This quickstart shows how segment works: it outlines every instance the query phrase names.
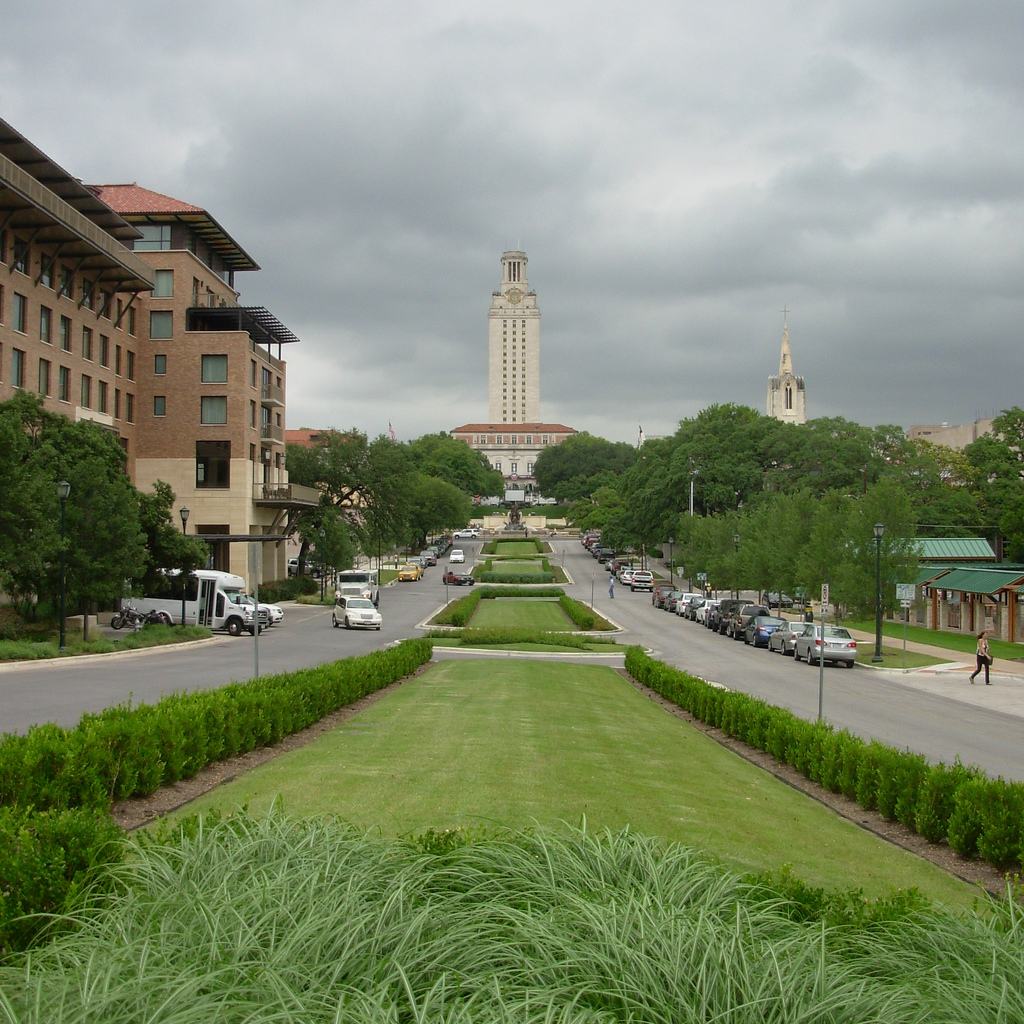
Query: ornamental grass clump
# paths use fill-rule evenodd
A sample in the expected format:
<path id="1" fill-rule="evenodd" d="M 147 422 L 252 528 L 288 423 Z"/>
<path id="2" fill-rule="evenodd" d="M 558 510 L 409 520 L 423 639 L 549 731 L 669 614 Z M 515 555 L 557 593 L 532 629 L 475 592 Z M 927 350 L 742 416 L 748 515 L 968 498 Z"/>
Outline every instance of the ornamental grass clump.
<path id="1" fill-rule="evenodd" d="M 355 1024 L 390 1021 L 503 1022 L 719 1021 L 740 1024 L 1015 1022 L 1024 1019 L 1024 925 L 1013 908 L 959 915 L 936 909 L 910 894 L 867 905 L 857 894 L 830 896 L 768 878 L 744 879 L 691 850 L 629 833 L 433 833 L 423 839 L 386 841 L 329 821 L 294 821 L 273 813 L 260 821 L 244 817 L 193 825 L 151 841 L 135 841 L 114 873 L 116 896 L 101 892 L 67 919 L 72 931 L 0 967 L 0 1014 L 20 1024 L 163 1022 L 343 1021 Z"/>

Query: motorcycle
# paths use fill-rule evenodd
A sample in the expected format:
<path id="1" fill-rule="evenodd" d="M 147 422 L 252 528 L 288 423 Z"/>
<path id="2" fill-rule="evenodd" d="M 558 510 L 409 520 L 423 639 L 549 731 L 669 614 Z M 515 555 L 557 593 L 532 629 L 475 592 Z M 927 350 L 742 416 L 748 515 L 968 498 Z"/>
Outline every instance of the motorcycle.
<path id="1" fill-rule="evenodd" d="M 167 612 L 159 610 L 152 610 L 146 613 L 142 613 L 129 604 L 125 604 L 119 612 L 114 614 L 110 624 L 113 629 L 118 630 L 126 626 L 136 630 L 147 624 L 171 625 L 173 620 Z"/>

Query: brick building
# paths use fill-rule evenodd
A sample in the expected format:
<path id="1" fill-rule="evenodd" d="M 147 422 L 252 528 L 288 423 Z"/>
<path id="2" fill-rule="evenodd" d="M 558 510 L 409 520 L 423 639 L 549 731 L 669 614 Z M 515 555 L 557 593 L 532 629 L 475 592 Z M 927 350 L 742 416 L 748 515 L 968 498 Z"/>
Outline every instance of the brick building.
<path id="1" fill-rule="evenodd" d="M 290 515 L 317 502 L 316 491 L 289 485 L 284 463 L 286 368 L 281 349 L 299 340 L 263 306 L 241 306 L 234 275 L 259 266 L 205 209 L 133 185 L 87 186 L 65 171 L 8 124 L 0 120 L 0 401 L 23 389 L 41 394 L 47 409 L 76 420 L 91 420 L 116 433 L 127 454 L 128 473 L 142 491 L 162 479 L 173 487 L 179 506 L 191 510 L 187 528 L 210 541 L 212 565 L 248 577 L 247 541 L 263 537 L 263 580 L 287 575 L 283 541 Z"/>

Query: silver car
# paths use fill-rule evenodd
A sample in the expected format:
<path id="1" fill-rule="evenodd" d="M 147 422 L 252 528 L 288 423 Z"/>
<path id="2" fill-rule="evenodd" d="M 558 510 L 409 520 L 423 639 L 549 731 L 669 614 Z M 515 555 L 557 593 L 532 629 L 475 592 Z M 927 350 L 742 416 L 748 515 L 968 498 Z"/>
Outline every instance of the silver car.
<path id="1" fill-rule="evenodd" d="M 847 629 L 837 626 L 825 625 L 824 630 L 824 661 L 844 665 L 849 668 L 853 667 L 856 660 L 857 643 Z M 808 624 L 808 629 L 796 638 L 794 649 L 794 661 L 805 659 L 812 665 L 818 662 L 822 653 L 822 626 Z"/>
<path id="2" fill-rule="evenodd" d="M 774 651 L 786 655 L 793 655 L 796 639 L 811 628 L 810 624 L 800 621 L 789 621 L 786 627 L 778 629 L 769 637 L 768 646 L 769 651 Z"/>

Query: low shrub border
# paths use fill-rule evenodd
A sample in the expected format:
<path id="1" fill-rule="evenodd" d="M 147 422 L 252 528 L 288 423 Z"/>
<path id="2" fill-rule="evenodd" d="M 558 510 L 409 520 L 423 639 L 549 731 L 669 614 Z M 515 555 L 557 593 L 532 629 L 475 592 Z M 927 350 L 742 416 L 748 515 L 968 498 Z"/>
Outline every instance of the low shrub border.
<path id="1" fill-rule="evenodd" d="M 462 627 L 467 625 L 481 600 L 512 597 L 556 597 L 563 610 L 579 629 L 607 631 L 615 628 L 609 622 L 582 603 L 566 595 L 560 587 L 527 587 L 481 588 L 449 604 L 430 621 L 430 625 L 446 625 Z"/>
<path id="2" fill-rule="evenodd" d="M 481 549 L 481 555 L 495 555 L 497 552 L 497 546 L 502 543 L 512 542 L 532 544 L 539 554 L 551 553 L 552 549 L 549 543 L 538 538 L 497 538 L 489 541 L 484 544 Z M 521 556 L 508 556 L 511 557 L 523 557 Z"/>
<path id="3" fill-rule="evenodd" d="M 421 637 L 378 652 L 281 675 L 266 677 L 205 692 L 173 695 L 154 705 L 120 706 L 84 718 L 73 730 L 48 724 L 35 727 L 23 736 L 9 734 L 0 739 L 0 915 L 0 953 L 27 948 L 51 921 L 45 916 L 69 910 L 77 897 L 99 877 L 103 867 L 122 860 L 121 830 L 108 817 L 113 801 L 150 793 L 162 786 L 194 775 L 208 764 L 275 742 L 314 723 L 331 712 L 410 674 L 431 658 L 432 644 Z"/>
<path id="4" fill-rule="evenodd" d="M 129 630 L 114 638 L 102 636 L 87 642 L 72 638 L 62 652 L 56 639 L 44 641 L 24 640 L 0 640 L 0 663 L 14 661 L 32 661 L 89 655 L 107 654 L 176 644 L 211 638 L 213 634 L 207 627 L 193 626 L 169 626 L 149 624 L 137 632 Z"/>
<path id="5" fill-rule="evenodd" d="M 602 637 L 584 636 L 575 633 L 541 632 L 523 629 L 478 628 L 479 629 L 466 628 L 459 630 L 434 631 L 427 634 L 427 639 L 459 639 L 463 647 L 471 647 L 479 645 L 491 645 L 533 643 L 544 645 L 553 645 L 585 650 L 597 644 L 610 645 L 614 644 L 614 639 Z"/>
<path id="6" fill-rule="evenodd" d="M 431 646 L 418 638 L 382 651 L 280 675 L 264 677 L 208 691 L 171 695 L 153 705 L 119 706 L 86 716 L 71 730 L 50 724 L 35 726 L 23 735 L 9 734 L 0 739 L 0 805 L 32 806 L 39 810 L 87 807 L 107 810 L 114 801 L 151 793 L 160 787 L 192 776 L 209 764 L 277 741 L 310 725 L 331 712 L 408 675 L 431 658 Z"/>
<path id="7" fill-rule="evenodd" d="M 727 735 L 766 752 L 832 792 L 841 793 L 889 819 L 899 821 L 933 843 L 947 842 L 952 849 L 966 857 L 979 857 L 1003 871 L 1024 868 L 1024 784 L 986 777 L 979 769 L 959 764 L 929 764 L 923 756 L 865 740 L 826 724 L 809 722 L 788 711 L 742 693 L 719 689 L 698 678 L 653 659 L 637 646 L 626 652 L 625 668 L 634 679 Z"/>

